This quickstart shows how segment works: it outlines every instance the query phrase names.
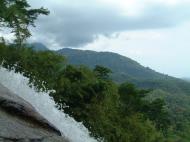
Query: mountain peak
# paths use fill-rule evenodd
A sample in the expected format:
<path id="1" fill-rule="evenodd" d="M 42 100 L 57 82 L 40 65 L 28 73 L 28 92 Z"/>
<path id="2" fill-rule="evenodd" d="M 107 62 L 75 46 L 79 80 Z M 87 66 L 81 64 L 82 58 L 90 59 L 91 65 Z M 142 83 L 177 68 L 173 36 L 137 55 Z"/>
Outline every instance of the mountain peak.
<path id="1" fill-rule="evenodd" d="M 29 46 L 33 48 L 31 49 L 34 49 L 36 51 L 44 51 L 49 50 L 45 45 L 39 42 L 33 42 L 35 43 L 31 43 Z"/>

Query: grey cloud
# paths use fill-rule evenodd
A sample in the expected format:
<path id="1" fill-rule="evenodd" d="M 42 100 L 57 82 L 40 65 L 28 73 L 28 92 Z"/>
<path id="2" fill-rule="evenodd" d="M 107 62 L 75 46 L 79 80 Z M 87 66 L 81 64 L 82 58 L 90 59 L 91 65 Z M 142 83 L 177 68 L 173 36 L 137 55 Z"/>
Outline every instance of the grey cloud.
<path id="1" fill-rule="evenodd" d="M 66 0 L 67 4 L 63 4 L 59 6 L 58 5 L 54 6 L 50 5 L 48 7 L 52 13 L 49 17 L 43 17 L 36 23 L 39 27 L 34 30 L 34 35 L 43 36 L 48 40 L 48 39 L 53 37 L 56 43 L 63 47 L 77 47 L 92 42 L 97 35 L 105 34 L 103 35 L 109 35 L 116 32 L 120 32 L 130 30 L 152 29 L 159 28 L 164 28 L 174 26 L 188 19 L 190 12 L 190 6 L 185 5 L 181 5 L 173 7 L 169 7 L 161 5 L 151 5 L 147 6 L 140 16 L 136 17 L 132 17 L 121 15 L 118 9 L 104 5 L 97 4 L 99 2 L 89 0 L 88 2 L 84 0 L 80 0 L 80 4 L 78 5 L 71 2 L 70 3 Z"/>

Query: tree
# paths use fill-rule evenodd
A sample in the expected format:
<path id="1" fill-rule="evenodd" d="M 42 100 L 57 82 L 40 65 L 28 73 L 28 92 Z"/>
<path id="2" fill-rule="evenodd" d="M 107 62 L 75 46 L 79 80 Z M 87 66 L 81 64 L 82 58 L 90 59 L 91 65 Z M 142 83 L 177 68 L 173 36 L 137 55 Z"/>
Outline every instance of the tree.
<path id="1" fill-rule="evenodd" d="M 0 43 L 4 45 L 5 45 L 5 41 L 4 37 L 0 37 Z"/>
<path id="2" fill-rule="evenodd" d="M 165 106 L 167 105 L 165 104 L 164 100 L 160 99 L 155 99 L 155 100 L 149 103 L 150 102 L 146 102 L 142 108 L 142 112 L 144 112 L 147 117 L 152 121 L 155 122 L 156 127 L 159 131 L 160 129 L 164 135 L 167 135 L 167 131 L 169 127 L 171 122 L 170 121 L 168 112 Z"/>
<path id="3" fill-rule="evenodd" d="M 111 73 L 113 72 L 109 69 L 105 67 L 98 65 L 96 65 L 94 69 L 94 71 L 97 77 L 101 79 L 108 80 L 109 78 L 110 73 Z"/>
<path id="4" fill-rule="evenodd" d="M 147 92 L 148 94 L 148 91 L 142 90 L 138 90 L 133 84 L 129 83 L 124 83 L 120 85 L 118 89 L 118 92 L 120 96 L 120 100 L 121 104 L 124 109 L 125 114 L 131 114 L 131 113 L 139 111 L 143 104 L 142 98 L 144 97 Z"/>
<path id="5" fill-rule="evenodd" d="M 29 30 L 29 26 L 31 26 L 35 27 L 34 21 L 38 18 L 39 15 L 48 15 L 49 13 L 50 12 L 46 9 L 45 9 L 42 7 L 38 9 L 31 9 L 31 7 L 26 0 L 0 0 L 0 27 L 5 27 L 13 29 L 11 30 L 15 35 L 16 39 L 15 40 L 16 45 L 20 47 L 21 47 L 25 40 L 31 36 L 31 32 Z"/>

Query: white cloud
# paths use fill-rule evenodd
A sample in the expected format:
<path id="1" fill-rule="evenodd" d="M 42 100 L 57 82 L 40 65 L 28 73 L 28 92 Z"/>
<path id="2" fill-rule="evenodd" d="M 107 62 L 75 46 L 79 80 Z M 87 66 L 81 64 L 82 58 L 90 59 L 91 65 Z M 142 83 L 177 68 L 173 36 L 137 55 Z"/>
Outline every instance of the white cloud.
<path id="1" fill-rule="evenodd" d="M 171 7 L 176 6 L 182 4 L 190 4 L 190 0 L 100 0 L 99 1 L 108 4 L 106 5 L 111 5 L 111 6 L 119 8 L 121 12 L 122 13 L 127 16 L 138 16 L 142 14 L 144 10 L 145 9 L 149 6 L 156 5 L 162 5 Z"/>
<path id="2" fill-rule="evenodd" d="M 12 42 L 15 38 L 14 33 L 11 33 L 11 30 L 8 29 L 3 27 L 2 31 L 1 29 L 0 32 L 0 37 L 2 37 L 8 42 Z"/>
<path id="3" fill-rule="evenodd" d="M 50 43 L 56 43 L 62 47 L 78 47 L 84 44 L 87 44 L 93 41 L 97 35 L 110 35 L 116 32 L 132 31 L 136 30 L 153 29 L 166 28 L 179 25 L 183 22 L 190 18 L 189 16 L 190 12 L 190 2 L 189 5 L 185 3 L 185 0 L 180 1 L 178 0 L 167 1 L 159 0 L 75 0 L 71 2 L 70 0 L 55 0 L 57 1 L 49 0 L 40 0 L 38 1 L 34 0 L 30 0 L 32 6 L 37 7 L 41 6 L 47 7 L 50 11 L 50 15 L 46 17 L 41 17 L 37 24 L 37 28 L 33 32 L 33 34 L 44 38 L 37 38 L 39 39 L 43 39 L 47 45 L 49 45 L 51 49 L 56 47 Z M 49 43 L 49 39 L 55 40 Z"/>
<path id="4" fill-rule="evenodd" d="M 114 7 L 117 7 L 121 12 L 123 14 L 127 16 L 138 16 L 144 7 L 145 6 L 144 2 L 141 1 L 141 2 L 137 0 L 100 0 L 100 1 L 105 3 Z"/>
<path id="5" fill-rule="evenodd" d="M 189 0 L 154 0 L 157 2 L 162 3 L 167 5 L 174 6 L 178 4 L 183 4 L 184 3 L 189 4 L 190 2 Z M 149 0 L 147 0 L 147 1 L 148 1 Z"/>

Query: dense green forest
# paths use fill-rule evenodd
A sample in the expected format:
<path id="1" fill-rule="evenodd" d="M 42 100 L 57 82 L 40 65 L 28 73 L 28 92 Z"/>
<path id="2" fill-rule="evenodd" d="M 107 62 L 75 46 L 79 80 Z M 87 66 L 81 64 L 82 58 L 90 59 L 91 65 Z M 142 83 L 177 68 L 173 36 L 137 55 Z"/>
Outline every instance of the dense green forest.
<path id="1" fill-rule="evenodd" d="M 157 98 L 161 98 L 165 100 L 169 112 L 172 119 L 172 124 L 176 124 L 174 128 L 179 135 L 188 141 L 189 139 L 188 134 L 189 136 L 190 106 L 190 83 L 183 80 L 159 73 L 147 67 L 144 67 L 137 62 L 128 58 L 115 53 L 107 52 L 103 52 L 85 51 L 73 49 L 62 49 L 58 51 L 57 50 L 58 54 L 66 56 L 69 63 L 75 65 L 84 65 L 88 66 L 93 69 L 97 65 L 101 65 L 111 69 L 112 71 L 111 77 L 114 82 L 118 83 L 129 82 L 134 83 L 138 87 L 144 89 L 153 89 L 148 98 L 152 100 L 152 99 Z M 185 133 L 181 133 L 182 130 Z"/>
<path id="2" fill-rule="evenodd" d="M 153 91 L 149 93 L 148 99 L 152 100 L 156 98 L 162 98 L 166 103 L 167 108 L 171 118 L 175 132 L 180 136 L 174 138 L 177 140 L 182 141 L 181 138 L 189 140 L 189 132 L 190 110 L 190 83 L 187 82 L 181 79 L 176 78 L 156 72 L 150 68 L 144 67 L 137 62 L 128 58 L 115 53 L 107 52 L 103 52 L 85 51 L 73 49 L 66 49 L 68 48 L 55 51 L 59 54 L 67 57 L 68 64 L 77 65 L 77 66 L 84 65 L 88 66 L 92 69 L 97 65 L 101 65 L 111 69 L 113 74 L 109 74 L 113 81 L 117 83 L 121 83 L 125 81 L 135 84 L 138 88 L 145 89 L 152 89 Z M 35 45 L 33 48 L 36 50 L 38 50 L 39 45 Z"/>

